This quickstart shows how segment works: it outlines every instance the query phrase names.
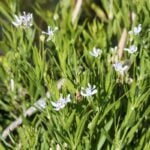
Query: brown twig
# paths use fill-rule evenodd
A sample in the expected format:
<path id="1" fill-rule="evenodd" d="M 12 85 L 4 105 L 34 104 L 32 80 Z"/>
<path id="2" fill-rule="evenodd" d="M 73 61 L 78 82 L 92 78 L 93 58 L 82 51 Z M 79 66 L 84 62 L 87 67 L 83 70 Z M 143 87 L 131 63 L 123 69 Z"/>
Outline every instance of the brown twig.
<path id="1" fill-rule="evenodd" d="M 123 52 L 126 44 L 127 36 L 127 30 L 128 29 L 124 28 L 119 41 L 118 46 L 118 59 L 121 60 L 123 56 Z"/>
<path id="2" fill-rule="evenodd" d="M 72 18 L 72 23 L 74 23 L 76 21 L 77 17 L 78 16 L 82 6 L 82 2 L 84 1 L 81 0 L 77 0 L 75 7 L 73 11 Z"/>
<path id="3" fill-rule="evenodd" d="M 38 110 L 44 110 L 46 106 L 46 98 L 40 98 L 40 99 L 36 101 L 33 105 L 34 106 L 29 107 L 24 113 L 24 117 L 29 117 L 36 113 Z M 7 139 L 8 135 L 15 130 L 22 124 L 23 120 L 21 116 L 19 117 L 14 121 L 7 127 L 6 127 L 2 133 L 2 137 L 4 140 Z M 63 85 L 65 81 L 65 79 L 61 79 L 57 82 L 57 87 L 59 91 Z"/>
<path id="4" fill-rule="evenodd" d="M 42 98 L 40 99 L 35 103 L 34 104 L 34 105 L 27 109 L 24 114 L 24 117 L 28 117 L 27 116 L 29 117 L 33 115 L 33 114 L 37 112 L 38 108 L 39 109 L 41 110 L 45 108 L 46 102 L 46 98 Z M 14 131 L 17 127 L 21 125 L 23 120 L 22 121 L 22 117 L 17 118 L 15 121 L 14 121 L 3 131 L 2 136 L 3 139 L 6 139 L 10 133 Z"/>
<path id="5" fill-rule="evenodd" d="M 128 29 L 124 28 L 122 33 L 121 36 L 121 37 L 118 44 L 118 59 L 121 60 L 123 56 L 123 51 L 125 47 L 127 38 L 127 33 L 128 35 L 127 30 Z M 136 16 L 137 15 L 133 12 L 131 12 L 130 15 L 130 22 L 133 23 L 134 23 Z"/>

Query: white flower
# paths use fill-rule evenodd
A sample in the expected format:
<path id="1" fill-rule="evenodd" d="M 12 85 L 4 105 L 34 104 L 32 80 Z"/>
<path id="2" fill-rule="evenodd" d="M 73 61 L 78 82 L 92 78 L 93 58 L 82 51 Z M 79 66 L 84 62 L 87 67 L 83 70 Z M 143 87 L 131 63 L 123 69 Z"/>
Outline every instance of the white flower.
<path id="1" fill-rule="evenodd" d="M 141 32 L 142 28 L 140 23 L 137 27 L 134 27 L 132 31 L 129 31 L 129 34 L 132 35 L 132 34 L 137 35 Z"/>
<path id="2" fill-rule="evenodd" d="M 87 88 L 83 88 L 82 86 L 81 91 L 81 95 L 85 97 L 90 96 L 91 96 L 97 93 L 97 90 L 95 85 L 93 85 L 93 88 L 88 82 L 88 87 Z"/>
<path id="3" fill-rule="evenodd" d="M 123 75 L 128 69 L 130 67 L 126 65 L 124 67 L 123 64 L 120 62 L 116 62 L 118 63 L 113 64 L 113 66 L 117 72 L 118 72 Z"/>
<path id="4" fill-rule="evenodd" d="M 43 31 L 42 30 L 42 34 L 44 34 L 48 35 L 47 41 L 51 40 L 53 38 L 54 34 L 55 31 L 59 29 L 56 27 L 53 29 L 49 26 L 48 27 L 48 31 L 47 32 Z"/>
<path id="5" fill-rule="evenodd" d="M 63 98 L 62 95 L 60 97 L 58 101 L 56 102 L 51 102 L 53 107 L 56 107 L 54 108 L 57 112 L 58 111 L 66 106 L 67 103 L 71 101 L 70 98 L 70 94 L 68 94 L 66 98 Z"/>
<path id="6" fill-rule="evenodd" d="M 17 27 L 20 27 L 18 26 L 22 27 L 27 28 L 32 26 L 33 24 L 32 25 L 33 19 L 33 15 L 30 13 L 25 14 L 27 13 L 25 12 L 23 12 L 23 15 L 18 15 L 20 16 L 15 15 L 14 18 L 15 16 L 15 21 L 12 22 L 13 25 Z"/>
<path id="7" fill-rule="evenodd" d="M 139 26 L 133 28 L 134 35 L 136 35 L 140 33 L 142 29 L 141 24 L 137 25 Z"/>
<path id="8" fill-rule="evenodd" d="M 99 57 L 97 56 L 101 55 L 102 51 L 101 49 L 97 48 L 94 47 L 92 51 L 88 52 L 91 53 L 89 54 L 95 57 Z"/>
<path id="9" fill-rule="evenodd" d="M 124 48 L 125 51 L 127 51 L 132 54 L 133 52 L 134 54 L 137 50 L 137 47 L 134 45 L 132 45 L 128 48 Z"/>

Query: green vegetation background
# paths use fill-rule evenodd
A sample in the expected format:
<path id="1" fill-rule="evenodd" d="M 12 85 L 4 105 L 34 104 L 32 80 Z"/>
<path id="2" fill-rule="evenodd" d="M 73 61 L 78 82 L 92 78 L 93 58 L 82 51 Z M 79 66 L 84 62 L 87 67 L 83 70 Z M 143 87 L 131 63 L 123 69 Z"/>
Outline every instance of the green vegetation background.
<path id="1" fill-rule="evenodd" d="M 60 149 L 78 150 L 79 149 L 89 149 L 98 150 L 103 149 L 110 150 L 119 150 L 123 149 L 128 150 L 150 150 L 150 57 L 150 0 L 102 0 L 100 1 L 84 0 L 80 12 L 72 25 L 72 15 L 77 1 L 73 0 L 5 0 L 0 0 L 0 24 L 1 28 L 0 35 L 0 134 L 0 149 L 18 149 L 22 150 L 31 149 L 35 150 Z M 129 31 L 139 24 L 142 24 L 142 30 L 139 36 L 134 38 L 134 42 L 138 47 L 138 53 L 131 55 L 125 52 L 122 62 L 132 61 L 129 71 L 122 77 L 116 73 L 112 65 L 112 58 L 117 54 L 111 53 L 111 48 L 117 46 L 123 30 L 125 28 Z M 15 15 L 24 11 L 33 13 L 34 21 L 34 26 L 27 30 L 19 28 L 15 28 L 12 24 Z M 46 100 L 47 106 L 43 111 L 39 111 L 31 117 L 25 118 L 22 113 L 37 101 L 40 97 L 45 97 L 48 90 L 52 96 Z M 55 111 L 51 105 L 51 101 L 57 101 L 61 92 L 64 96 L 71 92 L 71 102 L 63 109 L 59 111 Z M 23 117 L 23 124 L 16 129 L 6 140 L 1 137 L 2 133 L 9 124 L 20 116 Z M 88 98 L 81 98 L 77 97 L 81 87 L 86 87 L 88 83 L 96 85 L 98 92 L 95 96 Z M 46 31 L 49 24 L 52 27 L 59 27 L 53 40 L 49 42 L 41 41 L 41 35 L 42 31 Z M 102 48 L 102 54 L 100 58 L 93 58 L 88 54 L 95 47 Z M 57 89 L 57 83 L 62 79 L 66 80 L 60 90 Z M 136 16 L 135 22 L 131 22 L 131 14 L 133 11 Z M 10 85 L 11 78 L 13 79 L 15 88 L 12 92 Z M 129 47 L 131 44 L 128 37 L 126 46 Z M 133 80 L 131 84 L 127 82 L 131 77 Z M 54 19 L 56 15 L 58 19 Z"/>

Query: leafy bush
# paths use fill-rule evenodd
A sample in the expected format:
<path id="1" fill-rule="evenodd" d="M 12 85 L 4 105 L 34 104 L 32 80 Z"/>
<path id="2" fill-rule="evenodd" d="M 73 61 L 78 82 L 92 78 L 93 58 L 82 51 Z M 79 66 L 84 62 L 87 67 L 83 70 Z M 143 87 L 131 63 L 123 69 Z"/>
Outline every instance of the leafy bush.
<path id="1" fill-rule="evenodd" d="M 133 149 L 145 150 L 150 149 L 150 129 L 149 125 L 150 121 L 150 66 L 150 42 L 149 44 L 150 34 L 149 18 L 150 10 L 150 1 L 145 0 L 127 1 L 112 0 L 106 1 L 74 1 L 65 0 L 59 1 L 52 1 L 46 0 L 40 1 L 30 0 L 7 0 L 5 1 L 0 1 L 0 60 L 0 135 L 1 142 L 0 149 L 45 149 L 98 149 L 113 149 L 117 150 L 124 149 L 128 150 Z"/>

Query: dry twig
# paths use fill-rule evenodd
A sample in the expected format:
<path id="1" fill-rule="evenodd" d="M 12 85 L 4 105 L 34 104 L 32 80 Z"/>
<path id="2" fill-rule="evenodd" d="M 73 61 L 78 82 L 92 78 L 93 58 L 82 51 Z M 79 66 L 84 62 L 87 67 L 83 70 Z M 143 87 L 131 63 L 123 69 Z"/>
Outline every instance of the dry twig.
<path id="1" fill-rule="evenodd" d="M 38 111 L 39 108 L 41 110 L 45 108 L 46 102 L 46 98 L 42 98 L 40 99 L 32 106 L 25 111 L 24 116 L 25 117 L 29 117 L 31 116 Z M 14 121 L 3 131 L 2 136 L 3 139 L 6 139 L 10 133 L 14 131 L 17 127 L 21 125 L 23 120 L 22 121 L 22 117 L 17 118 L 15 121 Z"/>
<path id="2" fill-rule="evenodd" d="M 76 21 L 77 17 L 78 16 L 82 6 L 82 2 L 84 1 L 81 0 L 77 0 L 74 10 L 72 16 L 72 23 L 74 23 Z"/>
<path id="3" fill-rule="evenodd" d="M 121 60 L 123 56 L 123 51 L 125 47 L 127 38 L 127 30 L 128 29 L 124 28 L 120 39 L 118 45 L 118 59 Z"/>
<path id="4" fill-rule="evenodd" d="M 27 109 L 24 113 L 24 117 L 29 117 L 36 113 L 38 110 L 44 110 L 46 106 L 46 98 L 41 98 L 35 102 L 34 105 Z M 2 133 L 2 137 L 4 140 L 7 139 L 8 135 L 21 125 L 23 121 L 22 117 L 21 116 L 19 117 L 14 121 L 7 127 L 6 127 Z M 65 81 L 65 79 L 61 79 L 57 82 L 57 87 L 59 91 L 63 85 Z"/>

